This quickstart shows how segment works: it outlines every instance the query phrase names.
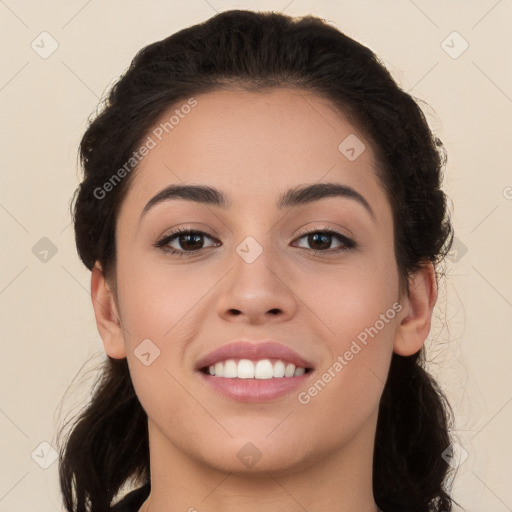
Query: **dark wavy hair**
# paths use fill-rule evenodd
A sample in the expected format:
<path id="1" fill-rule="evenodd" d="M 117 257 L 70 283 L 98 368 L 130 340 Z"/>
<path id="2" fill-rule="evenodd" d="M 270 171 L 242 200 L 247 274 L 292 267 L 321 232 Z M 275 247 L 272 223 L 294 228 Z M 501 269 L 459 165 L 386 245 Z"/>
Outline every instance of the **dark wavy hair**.
<path id="1" fill-rule="evenodd" d="M 256 91 L 285 87 L 312 92 L 327 99 L 353 122 L 370 142 L 377 158 L 376 172 L 391 205 L 395 229 L 394 246 L 401 291 L 408 290 L 408 276 L 432 261 L 438 279 L 445 274 L 438 269 L 453 244 L 453 232 L 445 193 L 441 190 L 446 154 L 441 141 L 433 135 L 416 100 L 399 87 L 380 59 L 371 50 L 316 16 L 291 17 L 277 12 L 227 11 L 142 48 L 103 100 L 103 110 L 91 121 L 81 141 L 79 155 L 84 176 L 73 197 L 72 211 L 78 255 L 90 271 L 98 260 L 108 280 L 114 285 L 116 252 L 115 227 L 119 209 L 134 173 L 129 173 L 100 201 L 96 193 L 130 158 L 164 111 L 191 96 L 222 89 Z M 386 512 L 448 512 L 453 506 L 448 478 L 454 472 L 444 454 L 451 443 L 450 432 L 453 412 L 444 394 L 426 369 L 425 345 L 416 354 L 406 357 L 393 353 L 388 376 L 380 401 L 373 462 L 373 488 L 375 503 Z M 147 416 L 135 394 L 126 359 L 105 359 L 89 403 L 79 413 L 64 446 L 59 446 L 59 480 L 67 512 L 105 512 L 127 481 L 149 484 L 149 454 Z"/>

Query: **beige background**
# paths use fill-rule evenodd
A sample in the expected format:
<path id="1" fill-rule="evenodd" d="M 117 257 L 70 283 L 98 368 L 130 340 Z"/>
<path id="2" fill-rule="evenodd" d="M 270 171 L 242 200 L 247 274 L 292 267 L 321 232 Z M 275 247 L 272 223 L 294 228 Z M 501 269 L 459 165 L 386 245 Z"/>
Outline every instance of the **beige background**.
<path id="1" fill-rule="evenodd" d="M 221 0 L 165 1 L 0 1 L 2 60 L 0 80 L 0 100 L 2 109 L 0 215 L 2 249 L 0 282 L 1 334 L 0 446 L 2 465 L 0 477 L 0 512 L 61 511 L 57 466 L 45 441 L 55 447 L 56 428 L 66 414 L 86 400 L 95 365 L 104 357 L 89 294 L 90 274 L 77 258 L 68 206 L 79 178 L 76 155 L 79 140 L 100 98 L 126 68 L 139 48 L 230 8 L 283 11 L 293 15 L 314 14 L 323 17 L 376 52 L 383 59 L 404 89 L 431 105 L 424 107 L 430 123 L 449 151 L 445 187 L 452 200 L 457 249 L 446 262 L 447 275 L 436 310 L 436 322 L 427 343 L 431 360 L 430 370 L 438 377 L 456 412 L 458 441 L 468 457 L 459 466 L 453 495 L 469 512 L 512 511 L 511 460 L 512 391 L 510 365 L 512 358 L 512 275 L 510 268 L 512 221 L 512 175 L 510 162 L 512 101 L 512 76 L 510 67 L 512 4 L 509 0 L 461 1 L 296 1 L 229 2 Z M 43 236 L 49 239 L 58 251 L 44 262 L 32 250 Z M 49 36 L 39 36 L 46 30 L 59 45 L 53 54 L 44 59 L 30 47 L 45 38 L 45 49 L 51 49 Z M 72 387 L 63 403 L 63 395 L 80 368 L 94 354 L 95 359 L 84 367 L 92 371 Z M 470 46 L 455 59 L 466 41 Z"/>

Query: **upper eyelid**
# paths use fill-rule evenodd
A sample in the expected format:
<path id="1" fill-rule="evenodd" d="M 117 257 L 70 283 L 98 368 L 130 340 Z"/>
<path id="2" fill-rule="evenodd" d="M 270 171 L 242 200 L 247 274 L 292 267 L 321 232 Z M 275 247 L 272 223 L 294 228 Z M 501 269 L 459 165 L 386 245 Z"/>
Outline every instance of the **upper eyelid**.
<path id="1" fill-rule="evenodd" d="M 324 226 L 320 228 L 315 227 L 313 228 L 306 228 L 300 232 L 298 236 L 300 237 L 304 236 L 308 234 L 325 232 L 330 233 L 334 235 L 339 235 L 343 237 L 348 239 L 352 239 L 352 236 L 345 233 L 342 230 L 328 226 Z"/>

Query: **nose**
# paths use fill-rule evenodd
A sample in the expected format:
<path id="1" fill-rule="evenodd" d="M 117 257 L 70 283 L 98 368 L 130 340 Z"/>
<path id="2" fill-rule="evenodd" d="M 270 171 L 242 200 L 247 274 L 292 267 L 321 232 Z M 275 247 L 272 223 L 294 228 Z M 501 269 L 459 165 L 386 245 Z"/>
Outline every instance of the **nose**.
<path id="1" fill-rule="evenodd" d="M 218 313 L 224 320 L 258 325 L 267 322 L 282 322 L 291 319 L 296 313 L 298 307 L 297 298 L 292 289 L 290 269 L 286 270 L 285 260 L 280 260 L 278 255 L 265 248 L 253 260 L 254 256 L 247 259 L 244 249 L 249 247 L 253 252 L 256 248 L 241 244 L 231 259 L 232 265 L 228 274 L 217 303 Z"/>

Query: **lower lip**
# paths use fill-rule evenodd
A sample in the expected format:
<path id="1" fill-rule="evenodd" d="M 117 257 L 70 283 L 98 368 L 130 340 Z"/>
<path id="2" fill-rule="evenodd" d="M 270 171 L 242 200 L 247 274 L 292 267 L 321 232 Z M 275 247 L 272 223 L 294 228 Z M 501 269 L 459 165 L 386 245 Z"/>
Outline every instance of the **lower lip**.
<path id="1" fill-rule="evenodd" d="M 309 379 L 313 372 L 313 370 L 300 376 L 266 379 L 247 379 L 216 377 L 200 372 L 201 378 L 214 390 L 219 393 L 236 401 L 245 402 L 266 402 L 284 396 L 305 385 L 305 382 Z"/>

